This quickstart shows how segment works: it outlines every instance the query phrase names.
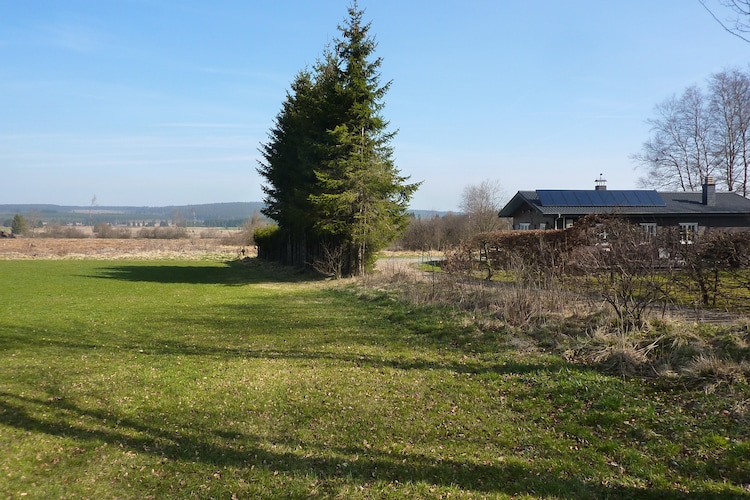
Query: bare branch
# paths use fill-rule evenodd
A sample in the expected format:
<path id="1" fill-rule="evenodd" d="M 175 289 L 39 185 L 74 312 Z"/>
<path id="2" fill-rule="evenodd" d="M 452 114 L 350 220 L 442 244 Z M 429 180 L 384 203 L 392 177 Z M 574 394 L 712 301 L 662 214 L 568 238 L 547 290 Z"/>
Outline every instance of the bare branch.
<path id="1" fill-rule="evenodd" d="M 748 23 L 743 23 L 739 17 L 734 21 L 735 27 L 731 28 L 725 25 L 713 12 L 706 4 L 706 0 L 698 0 L 704 8 L 724 30 L 733 35 L 750 44 L 750 40 L 739 33 L 747 31 Z M 731 8 L 737 12 L 738 16 L 744 15 L 750 17 L 750 1 L 735 0 L 731 0 L 723 3 L 723 5 Z M 747 10 L 743 10 L 741 6 L 743 4 L 745 5 Z"/>

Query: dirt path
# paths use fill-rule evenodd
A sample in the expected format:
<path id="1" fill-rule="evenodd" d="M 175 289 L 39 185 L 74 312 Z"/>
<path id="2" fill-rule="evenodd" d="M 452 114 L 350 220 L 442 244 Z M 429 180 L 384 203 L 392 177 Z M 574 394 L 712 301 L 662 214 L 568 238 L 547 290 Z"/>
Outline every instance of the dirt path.
<path id="1" fill-rule="evenodd" d="M 377 262 L 375 268 L 378 271 L 386 275 L 393 275 L 397 274 L 413 276 L 422 278 L 432 273 L 418 269 L 421 264 L 425 264 L 443 259 L 442 255 L 438 255 L 432 254 L 428 255 L 416 256 L 413 254 L 403 254 L 396 252 L 384 252 Z"/>

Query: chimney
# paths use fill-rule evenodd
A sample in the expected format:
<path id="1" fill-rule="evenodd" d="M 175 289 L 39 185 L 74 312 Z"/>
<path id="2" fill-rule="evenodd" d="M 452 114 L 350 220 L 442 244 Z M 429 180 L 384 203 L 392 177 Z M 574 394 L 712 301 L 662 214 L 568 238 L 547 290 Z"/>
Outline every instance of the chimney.
<path id="1" fill-rule="evenodd" d="M 716 189 L 713 176 L 708 175 L 706 178 L 704 183 L 702 187 L 702 203 L 707 206 L 715 206 L 716 202 Z"/>
<path id="2" fill-rule="evenodd" d="M 600 174 L 599 178 L 594 182 L 596 183 L 595 188 L 596 191 L 602 191 L 606 190 L 606 179 L 603 178 L 603 174 L 600 173 Z"/>

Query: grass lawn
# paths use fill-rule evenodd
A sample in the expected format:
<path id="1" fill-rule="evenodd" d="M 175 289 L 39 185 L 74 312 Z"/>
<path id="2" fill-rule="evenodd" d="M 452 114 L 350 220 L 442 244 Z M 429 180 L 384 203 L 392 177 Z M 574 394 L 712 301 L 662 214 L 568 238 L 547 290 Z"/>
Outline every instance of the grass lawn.
<path id="1" fill-rule="evenodd" d="M 317 497 L 364 498 L 750 498 L 750 390 L 736 386 L 732 392 L 708 394 L 658 382 L 623 379 L 565 363 L 558 357 L 536 352 L 520 352 L 505 332 L 480 332 L 443 310 L 413 308 L 373 292 L 363 293 L 254 262 L 247 266 L 210 261 L 0 261 L 0 498 L 302 498 Z"/>

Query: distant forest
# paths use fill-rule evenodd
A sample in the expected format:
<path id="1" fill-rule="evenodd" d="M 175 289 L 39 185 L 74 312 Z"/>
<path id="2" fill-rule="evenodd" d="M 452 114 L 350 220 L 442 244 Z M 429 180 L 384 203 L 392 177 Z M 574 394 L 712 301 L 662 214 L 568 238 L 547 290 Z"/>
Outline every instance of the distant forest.
<path id="1" fill-rule="evenodd" d="M 0 226 L 9 227 L 14 216 L 19 213 L 34 227 L 54 223 L 65 225 L 95 225 L 101 223 L 126 226 L 156 226 L 165 224 L 176 224 L 192 227 L 240 227 L 255 214 L 264 219 L 261 210 L 265 205 L 261 202 L 232 202 L 194 205 L 153 207 L 117 206 L 67 206 L 48 204 L 0 204 Z M 447 212 L 419 210 L 408 211 L 419 218 L 429 218 L 443 215 Z"/>
<path id="2" fill-rule="evenodd" d="M 46 204 L 0 204 L 0 224 L 7 227 L 15 214 L 21 214 L 34 226 L 52 223 L 79 225 L 95 225 L 101 223 L 128 226 L 152 226 L 166 223 L 194 227 L 240 227 L 256 213 L 262 217 L 260 210 L 264 207 L 262 202 L 236 202 L 193 205 L 152 207 L 116 206 L 66 206 Z"/>

